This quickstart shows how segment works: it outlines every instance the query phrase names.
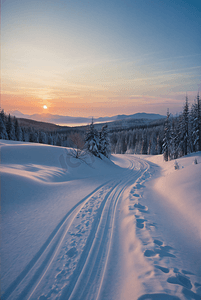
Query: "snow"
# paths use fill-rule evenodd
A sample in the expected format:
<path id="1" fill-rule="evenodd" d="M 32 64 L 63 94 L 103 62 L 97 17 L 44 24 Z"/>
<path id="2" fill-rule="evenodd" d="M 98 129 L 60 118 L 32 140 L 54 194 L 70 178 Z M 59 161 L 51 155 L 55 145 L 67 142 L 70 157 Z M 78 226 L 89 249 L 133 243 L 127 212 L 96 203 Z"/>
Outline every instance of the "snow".
<path id="1" fill-rule="evenodd" d="M 79 160 L 70 156 L 72 149 L 39 144 L 8 141 L 0 140 L 1 152 L 1 289 L 2 299 L 143 299 L 201 299 L 201 187 L 200 183 L 201 167 L 201 152 L 195 153 L 178 159 L 179 170 L 175 170 L 174 161 L 164 162 L 162 156 L 128 155 L 112 155 L 112 161 L 105 158 L 101 159 L 88 155 Z M 193 163 L 196 157 L 198 164 Z"/>

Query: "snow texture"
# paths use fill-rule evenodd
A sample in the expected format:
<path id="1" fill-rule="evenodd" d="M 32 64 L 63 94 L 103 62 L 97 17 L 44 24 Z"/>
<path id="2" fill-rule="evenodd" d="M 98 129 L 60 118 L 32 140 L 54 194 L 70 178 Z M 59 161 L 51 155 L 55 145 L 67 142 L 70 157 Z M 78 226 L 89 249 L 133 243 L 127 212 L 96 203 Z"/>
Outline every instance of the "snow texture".
<path id="1" fill-rule="evenodd" d="M 113 155 L 110 160 L 106 158 L 101 159 L 88 154 L 81 160 L 70 156 L 70 149 L 46 145 L 1 140 L 1 251 L 1 299 L 84 299 L 136 299 L 140 300 L 145 299 L 201 299 L 201 293 L 201 188 L 200 184 L 201 166 L 201 152 L 177 159 L 179 169 L 175 169 L 174 161 L 164 162 L 162 155 L 153 156 L 141 155 Z"/>

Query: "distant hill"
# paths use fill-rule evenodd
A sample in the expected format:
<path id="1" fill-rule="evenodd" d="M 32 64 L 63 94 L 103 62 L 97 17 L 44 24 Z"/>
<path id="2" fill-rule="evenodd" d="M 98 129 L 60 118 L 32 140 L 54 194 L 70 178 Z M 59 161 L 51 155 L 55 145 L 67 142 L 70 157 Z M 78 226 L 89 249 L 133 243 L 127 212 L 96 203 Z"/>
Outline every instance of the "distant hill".
<path id="1" fill-rule="evenodd" d="M 17 118 L 20 126 L 28 128 L 28 127 L 32 127 L 37 130 L 48 131 L 56 131 L 62 128 L 62 126 L 57 125 L 50 123 L 45 122 L 41 122 L 29 119 L 23 118 Z"/>
<path id="2" fill-rule="evenodd" d="M 146 114 L 138 114 L 137 118 L 130 117 L 122 119 L 121 120 L 122 116 L 121 115 L 119 120 L 98 123 L 94 122 L 94 125 L 97 130 L 101 130 L 102 126 L 104 126 L 106 123 L 110 132 L 115 131 L 128 130 L 133 129 L 137 127 L 154 126 L 160 125 L 164 123 L 164 118 L 152 119 L 150 115 L 150 119 L 140 118 L 140 115 L 146 117 Z M 79 130 L 83 131 L 87 130 L 88 126 L 88 124 L 92 122 L 90 121 L 87 125 L 73 126 L 64 126 L 58 125 L 48 122 L 43 122 L 30 119 L 26 118 L 21 118 L 17 117 L 20 126 L 25 127 L 25 128 L 32 127 L 37 130 L 56 132 L 65 133 Z"/>
<path id="3" fill-rule="evenodd" d="M 71 126 L 86 125 L 91 123 L 92 118 L 90 117 L 87 118 L 83 117 L 76 117 L 66 116 L 47 114 L 36 114 L 30 115 L 24 114 L 19 111 L 15 110 L 17 111 L 12 111 L 11 114 L 12 115 L 18 118 L 29 119 L 42 122 L 51 123 L 59 125 Z M 130 119 L 137 120 L 143 119 L 150 120 L 156 120 L 161 119 L 166 117 L 164 116 L 159 114 L 147 113 L 135 113 L 137 114 L 127 115 L 118 115 L 110 117 L 103 117 L 95 118 L 93 119 L 95 123 L 99 123 L 116 121 L 125 120 L 132 120 Z"/>

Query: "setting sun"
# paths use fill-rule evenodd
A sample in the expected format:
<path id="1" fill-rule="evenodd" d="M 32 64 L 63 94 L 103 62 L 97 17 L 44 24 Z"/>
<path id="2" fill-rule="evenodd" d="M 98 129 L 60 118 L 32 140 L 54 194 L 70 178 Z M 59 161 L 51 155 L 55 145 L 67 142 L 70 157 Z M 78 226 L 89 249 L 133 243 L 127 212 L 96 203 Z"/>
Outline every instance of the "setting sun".
<path id="1" fill-rule="evenodd" d="M 47 109 L 47 106 L 45 105 L 42 107 L 45 109 Z"/>

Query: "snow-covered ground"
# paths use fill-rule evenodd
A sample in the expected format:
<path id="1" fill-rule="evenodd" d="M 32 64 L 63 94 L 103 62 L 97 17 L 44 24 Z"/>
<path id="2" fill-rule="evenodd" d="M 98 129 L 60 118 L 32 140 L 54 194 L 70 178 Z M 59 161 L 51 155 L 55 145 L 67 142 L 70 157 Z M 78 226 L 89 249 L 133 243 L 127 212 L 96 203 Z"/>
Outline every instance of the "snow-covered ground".
<path id="1" fill-rule="evenodd" d="M 161 156 L 113 155 L 111 160 L 94 158 L 89 155 L 78 161 L 69 155 L 70 149 L 45 145 L 0 140 L 1 150 L 1 299 L 8 299 L 107 299 L 111 300 L 126 299 L 201 299 L 201 152 L 178 159 L 179 169 L 175 170 L 174 161 L 164 162 Z M 198 164 L 193 163 L 196 157 Z"/>

